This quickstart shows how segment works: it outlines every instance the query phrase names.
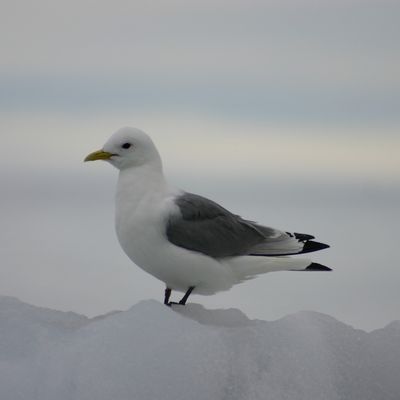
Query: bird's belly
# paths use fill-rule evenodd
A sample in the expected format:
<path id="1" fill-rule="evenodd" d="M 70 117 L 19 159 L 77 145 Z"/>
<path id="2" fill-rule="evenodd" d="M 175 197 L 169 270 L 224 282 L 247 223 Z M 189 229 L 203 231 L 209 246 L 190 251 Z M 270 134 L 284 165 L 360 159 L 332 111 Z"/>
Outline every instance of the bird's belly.
<path id="1" fill-rule="evenodd" d="M 142 269 L 162 281 L 173 290 L 185 291 L 191 286 L 195 287 L 195 293 L 204 294 L 212 294 L 219 291 L 229 289 L 236 282 L 232 271 L 225 265 L 216 260 L 205 255 L 176 246 L 170 243 L 162 229 L 163 224 L 156 221 L 144 221 L 139 219 L 130 221 L 124 220 L 117 224 L 117 235 L 122 248 L 131 260 Z"/>

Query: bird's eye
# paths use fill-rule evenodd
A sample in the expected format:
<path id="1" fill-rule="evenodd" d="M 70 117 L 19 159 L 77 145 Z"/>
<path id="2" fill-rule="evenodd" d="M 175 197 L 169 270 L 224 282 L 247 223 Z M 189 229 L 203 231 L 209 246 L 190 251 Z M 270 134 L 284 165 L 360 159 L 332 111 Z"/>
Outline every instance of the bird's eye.
<path id="1" fill-rule="evenodd" d="M 131 147 L 131 143 L 124 143 L 121 147 L 125 149 L 129 149 Z"/>

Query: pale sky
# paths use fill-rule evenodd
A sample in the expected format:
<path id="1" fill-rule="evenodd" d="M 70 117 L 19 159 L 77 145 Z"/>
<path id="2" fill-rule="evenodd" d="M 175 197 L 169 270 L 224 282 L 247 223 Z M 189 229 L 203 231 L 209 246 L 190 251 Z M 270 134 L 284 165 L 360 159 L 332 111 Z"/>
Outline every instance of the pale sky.
<path id="1" fill-rule="evenodd" d="M 0 132 L 3 141 L 0 176 L 3 188 L 1 219 L 6 223 L 1 244 L 0 294 L 16 296 L 33 304 L 94 315 L 131 305 L 144 298 L 161 298 L 163 285 L 131 264 L 117 244 L 113 224 L 113 195 L 117 174 L 106 164 L 84 165 L 81 161 L 86 154 L 101 147 L 110 134 L 122 126 L 136 126 L 150 133 L 159 149 L 169 178 L 187 190 L 208 196 L 241 215 L 278 228 L 315 234 L 333 246 L 314 260 L 331 266 L 336 272 L 327 275 L 270 274 L 222 294 L 207 298 L 196 296 L 192 299 L 209 307 L 237 307 L 253 318 L 273 319 L 304 308 L 321 311 L 368 330 L 400 318 L 397 282 L 400 278 L 399 259 L 395 251 L 400 199 L 400 50 L 399 3 L 394 1 L 171 1 L 137 2 L 121 1 L 2 1 L 0 16 Z"/>

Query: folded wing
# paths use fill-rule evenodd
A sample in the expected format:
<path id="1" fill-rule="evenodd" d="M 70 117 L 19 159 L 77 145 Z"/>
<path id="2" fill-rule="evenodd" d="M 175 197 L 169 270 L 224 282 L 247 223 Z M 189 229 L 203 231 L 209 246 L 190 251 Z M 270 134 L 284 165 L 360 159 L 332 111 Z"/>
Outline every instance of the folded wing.
<path id="1" fill-rule="evenodd" d="M 171 215 L 168 221 L 166 233 L 169 241 L 178 246 L 205 254 L 215 258 L 229 257 L 243 255 L 266 256 L 280 256 L 306 253 L 323 249 L 330 246 L 313 241 L 314 237 L 310 235 L 285 232 L 272 228 L 263 226 L 244 219 L 230 212 L 216 203 L 201 196 L 189 193 L 184 193 L 176 198 L 175 202 L 179 210 L 177 214 Z"/>

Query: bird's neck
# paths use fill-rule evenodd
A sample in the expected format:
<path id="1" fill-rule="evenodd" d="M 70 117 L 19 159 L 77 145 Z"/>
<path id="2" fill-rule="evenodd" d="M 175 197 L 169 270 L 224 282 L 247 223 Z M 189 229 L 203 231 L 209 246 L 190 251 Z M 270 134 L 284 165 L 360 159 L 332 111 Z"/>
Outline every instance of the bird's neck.
<path id="1" fill-rule="evenodd" d="M 163 196 L 168 190 L 168 186 L 163 173 L 161 163 L 150 163 L 144 165 L 120 170 L 116 197 L 117 207 L 128 204 L 132 207 L 148 202 L 155 201 Z"/>

